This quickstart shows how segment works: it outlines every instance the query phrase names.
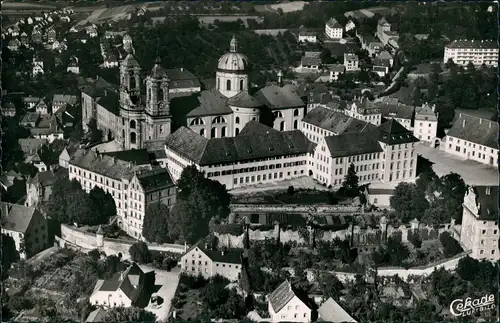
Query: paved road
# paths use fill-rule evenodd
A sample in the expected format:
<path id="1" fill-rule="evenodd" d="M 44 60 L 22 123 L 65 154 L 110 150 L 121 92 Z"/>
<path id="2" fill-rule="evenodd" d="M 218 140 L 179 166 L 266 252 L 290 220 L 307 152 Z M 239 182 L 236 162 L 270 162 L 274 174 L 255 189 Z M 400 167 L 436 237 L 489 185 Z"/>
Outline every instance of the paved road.
<path id="1" fill-rule="evenodd" d="M 442 176 L 452 172 L 458 173 L 464 180 L 467 185 L 498 185 L 499 181 L 498 171 L 494 168 L 474 161 L 463 159 L 457 156 L 449 154 L 441 150 L 432 148 L 423 144 L 418 144 L 416 150 L 418 154 L 434 163 L 433 165 L 433 169 L 438 176 Z"/>
<path id="2" fill-rule="evenodd" d="M 156 314 L 158 322 L 165 322 L 168 318 L 170 311 L 171 301 L 175 294 L 179 281 L 180 269 L 174 267 L 170 273 L 164 270 L 160 270 L 146 265 L 140 265 L 140 268 L 145 272 L 155 271 L 155 285 L 162 285 L 157 294 L 164 299 L 164 303 L 158 308 L 152 308 L 150 303 L 146 309 Z"/>

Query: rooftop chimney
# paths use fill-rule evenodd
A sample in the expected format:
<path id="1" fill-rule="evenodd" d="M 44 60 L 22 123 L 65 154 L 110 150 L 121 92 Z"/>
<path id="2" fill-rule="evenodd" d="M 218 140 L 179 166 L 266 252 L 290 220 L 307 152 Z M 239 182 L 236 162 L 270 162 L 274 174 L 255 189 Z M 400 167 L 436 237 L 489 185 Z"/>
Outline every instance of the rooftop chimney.
<path id="1" fill-rule="evenodd" d="M 464 128 L 466 124 L 466 120 L 463 120 L 463 126 Z"/>
<path id="2" fill-rule="evenodd" d="M 222 256 L 226 253 L 225 252 L 224 250 L 221 250 L 221 254 Z"/>
<path id="3" fill-rule="evenodd" d="M 182 73 L 184 69 L 183 68 L 182 66 L 180 69 Z"/>
<path id="4" fill-rule="evenodd" d="M 489 128 L 491 128 L 491 124 L 492 124 L 490 120 L 489 124 Z"/>
<path id="5" fill-rule="evenodd" d="M 283 74 L 281 70 L 279 70 L 277 75 L 278 77 L 278 86 L 282 87 L 283 85 L 283 79 L 282 81 Z"/>
<path id="6" fill-rule="evenodd" d="M 491 187 L 487 186 L 489 187 L 486 187 L 486 189 L 485 193 L 488 197 L 491 193 Z"/>

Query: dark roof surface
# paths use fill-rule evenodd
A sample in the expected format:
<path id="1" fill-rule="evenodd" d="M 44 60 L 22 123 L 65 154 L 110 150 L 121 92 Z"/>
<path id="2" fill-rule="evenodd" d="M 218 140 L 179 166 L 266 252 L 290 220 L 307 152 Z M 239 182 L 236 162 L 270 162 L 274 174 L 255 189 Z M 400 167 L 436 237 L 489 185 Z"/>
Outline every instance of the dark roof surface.
<path id="1" fill-rule="evenodd" d="M 447 136 L 465 140 L 477 144 L 496 149 L 498 149 L 498 140 L 499 124 L 496 122 L 464 114 L 460 114 L 458 119 L 455 122 L 450 130 L 448 131 Z"/>
<path id="2" fill-rule="evenodd" d="M 281 284 L 270 294 L 268 298 L 275 313 L 278 313 L 282 308 L 286 306 L 286 304 L 292 300 L 295 295 L 293 291 L 290 283 L 286 280 Z"/>
<path id="3" fill-rule="evenodd" d="M 145 149 L 133 149 L 129 150 L 109 152 L 103 152 L 102 154 L 107 156 L 114 157 L 117 159 L 128 162 L 133 162 L 137 165 L 148 165 L 151 163 L 150 156 L 149 152 Z"/>
<path id="4" fill-rule="evenodd" d="M 398 103 L 394 104 L 392 103 L 388 103 L 378 102 L 377 106 L 384 117 L 392 117 L 404 119 L 411 119 L 413 114 L 414 109 L 410 106 L 404 104 Z"/>
<path id="5" fill-rule="evenodd" d="M 332 158 L 344 157 L 363 154 L 383 152 L 383 150 L 378 141 L 378 131 L 365 131 L 363 132 L 358 132 L 348 133 L 336 136 L 329 136 L 325 137 L 325 141 L 330 152 Z"/>
<path id="6" fill-rule="evenodd" d="M 318 127 L 332 132 L 337 135 L 352 132 L 358 132 L 364 129 L 364 131 L 375 130 L 377 127 L 370 123 L 350 117 L 340 112 L 335 111 L 322 107 L 317 107 L 309 112 L 302 120 L 303 121 Z"/>
<path id="7" fill-rule="evenodd" d="M 498 45 L 496 41 L 490 40 L 455 40 L 453 41 L 444 47 L 453 48 L 485 48 L 494 49 L 498 48 Z"/>
<path id="8" fill-rule="evenodd" d="M 277 109 L 282 109 L 298 107 L 304 107 L 305 104 L 297 93 L 293 88 L 289 87 L 281 87 L 273 85 L 271 86 L 267 86 L 259 90 L 255 95 L 256 98 L 272 110 Z"/>
<path id="9" fill-rule="evenodd" d="M 172 179 L 167 169 L 163 168 L 153 170 L 144 172 L 137 175 L 137 177 L 142 187 L 145 192 L 149 192 L 158 190 L 169 187 L 174 186 Z"/>
<path id="10" fill-rule="evenodd" d="M 104 92 L 104 96 L 98 99 L 97 104 L 101 106 L 107 110 L 111 113 L 115 115 L 119 115 L 119 97 L 118 93 L 112 90 L 105 90 Z"/>
<path id="11" fill-rule="evenodd" d="M 476 200 L 479 205 L 479 219 L 484 220 L 498 220 L 498 212 L 499 190 L 499 186 L 474 186 L 473 189 L 476 196 Z"/>
<path id="12" fill-rule="evenodd" d="M 258 100 L 249 94 L 248 91 L 242 91 L 228 100 L 228 104 L 232 106 L 246 108 L 257 108 L 263 106 L 263 104 Z"/>
<path id="13" fill-rule="evenodd" d="M 210 90 L 206 90 L 201 92 L 199 98 L 200 105 L 191 111 L 186 115 L 189 117 L 195 117 L 232 114 L 233 110 L 227 106 L 227 98 L 221 94 L 218 90 L 212 89 Z"/>
<path id="14" fill-rule="evenodd" d="M 200 87 L 201 84 L 197 77 L 185 68 L 176 68 L 174 69 L 169 69 L 165 70 L 167 75 L 170 80 L 170 85 L 169 83 L 170 88 L 181 88 Z"/>
<path id="15" fill-rule="evenodd" d="M 37 211 L 32 207 L 27 207 L 22 205 L 9 203 L 5 202 L 0 202 L 2 229 L 14 231 L 22 233 L 26 232 L 33 217 Z"/>
<path id="16" fill-rule="evenodd" d="M 379 141 L 391 145 L 403 144 L 408 143 L 418 142 L 419 140 L 413 136 L 412 132 L 408 130 L 404 127 L 398 122 L 394 119 L 390 119 L 382 124 L 378 127 L 379 131 Z"/>

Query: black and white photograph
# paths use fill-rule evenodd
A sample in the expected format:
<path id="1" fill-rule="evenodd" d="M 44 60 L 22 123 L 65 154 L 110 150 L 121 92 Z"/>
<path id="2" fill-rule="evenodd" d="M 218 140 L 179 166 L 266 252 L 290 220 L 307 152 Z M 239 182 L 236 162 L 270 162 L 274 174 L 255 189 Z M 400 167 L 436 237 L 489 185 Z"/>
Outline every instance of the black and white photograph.
<path id="1" fill-rule="evenodd" d="M 499 1 L 264 1 L 196 0 L 182 1 L 106 0 L 3 0 L 0 5 L 1 25 L 0 140 L 1 322 L 216 322 L 308 323 L 419 322 L 498 322 L 499 318 L 499 99 Z"/>

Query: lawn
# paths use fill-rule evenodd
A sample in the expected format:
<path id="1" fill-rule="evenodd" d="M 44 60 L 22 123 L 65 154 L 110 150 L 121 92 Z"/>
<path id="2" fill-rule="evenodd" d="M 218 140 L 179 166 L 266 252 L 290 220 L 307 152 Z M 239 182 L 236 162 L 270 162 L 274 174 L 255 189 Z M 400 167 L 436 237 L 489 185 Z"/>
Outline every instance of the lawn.
<path id="1" fill-rule="evenodd" d="M 172 314 L 175 311 L 177 319 L 188 320 L 198 317 L 202 313 L 202 309 L 203 309 L 200 297 L 200 289 L 189 289 L 189 283 L 184 275 L 181 275 L 179 283 L 174 297 L 171 302 L 171 310 Z"/>

